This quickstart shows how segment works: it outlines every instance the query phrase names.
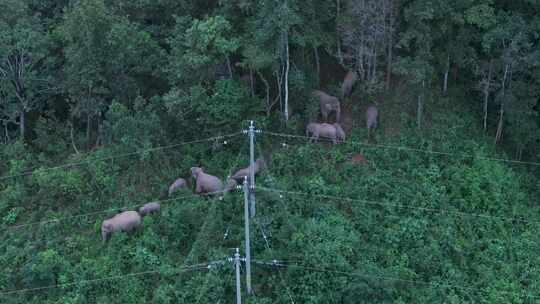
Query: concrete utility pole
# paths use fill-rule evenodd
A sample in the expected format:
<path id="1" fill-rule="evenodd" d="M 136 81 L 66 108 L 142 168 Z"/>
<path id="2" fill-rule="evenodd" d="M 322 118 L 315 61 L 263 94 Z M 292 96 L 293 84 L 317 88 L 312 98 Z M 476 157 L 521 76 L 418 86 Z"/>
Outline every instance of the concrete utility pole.
<path id="1" fill-rule="evenodd" d="M 236 252 L 234 258 L 235 267 L 236 273 L 236 302 L 237 304 L 241 304 L 241 295 L 240 276 L 240 257 L 239 250 L 240 249 L 236 248 Z"/>
<path id="2" fill-rule="evenodd" d="M 245 227 L 245 247 L 246 279 L 246 284 L 247 294 L 252 294 L 251 281 L 251 267 L 250 244 L 250 239 L 249 216 L 249 193 L 247 177 L 245 177 L 244 182 L 244 201 L 245 201 L 244 205 Z"/>
<path id="3" fill-rule="evenodd" d="M 254 122 L 250 121 L 249 131 L 250 149 L 250 173 L 249 171 L 250 179 L 250 192 L 251 210 L 250 215 L 251 213 L 251 217 L 254 217 L 256 212 L 255 199 L 254 189 L 255 187 L 255 159 L 254 152 L 255 148 L 254 145 L 255 133 Z"/>

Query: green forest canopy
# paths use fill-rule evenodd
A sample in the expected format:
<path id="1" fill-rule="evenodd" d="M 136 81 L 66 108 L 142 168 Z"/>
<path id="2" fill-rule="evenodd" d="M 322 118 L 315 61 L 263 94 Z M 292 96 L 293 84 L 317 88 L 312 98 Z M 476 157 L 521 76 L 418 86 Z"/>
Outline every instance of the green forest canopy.
<path id="1" fill-rule="evenodd" d="M 253 295 L 243 299 L 248 303 L 536 303 L 540 300 L 539 215 L 540 181 L 540 2 L 536 0 L 510 1 L 374 0 L 273 0 L 193 1 L 173 0 L 0 0 L 0 224 L 3 228 L 0 244 L 0 302 L 8 303 L 231 303 L 235 295 L 234 274 L 231 263 L 206 264 L 232 257 L 235 247 L 243 248 L 243 192 L 234 190 L 221 199 L 196 196 L 191 186 L 169 196 L 166 191 L 173 180 L 190 177 L 190 168 L 198 166 L 224 180 L 249 162 L 248 137 L 242 132 L 253 119 L 257 127 L 255 155 L 264 157 L 268 166 L 256 178 L 257 213 L 251 222 Z M 346 141 L 336 146 L 324 141 L 311 145 L 304 136 L 307 123 L 321 120 L 318 103 L 310 94 L 315 88 L 340 97 Z M 122 210 L 134 210 L 149 201 L 161 201 L 161 212 L 143 218 L 142 227 L 129 234 L 116 233 L 106 244 L 101 241 L 101 222 Z M 354 71 L 359 76 L 350 99 L 340 96 L 341 85 L 347 71 Z M 379 108 L 379 128 L 367 133 L 365 111 L 372 104 Z"/>

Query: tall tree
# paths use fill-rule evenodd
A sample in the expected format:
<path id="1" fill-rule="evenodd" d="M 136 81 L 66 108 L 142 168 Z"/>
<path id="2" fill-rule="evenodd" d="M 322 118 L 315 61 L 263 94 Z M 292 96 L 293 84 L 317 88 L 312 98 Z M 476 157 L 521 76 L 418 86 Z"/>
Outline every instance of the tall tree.
<path id="1" fill-rule="evenodd" d="M 282 102 L 281 107 L 284 116 L 284 120 L 288 122 L 290 109 L 289 98 L 290 93 L 289 82 L 289 75 L 292 58 L 291 54 L 292 50 L 291 45 L 297 41 L 297 36 L 301 34 L 296 31 L 298 26 L 301 22 L 300 11 L 301 3 L 295 0 L 263 1 L 262 0 L 257 2 L 256 10 L 250 22 L 251 30 L 255 38 L 255 42 L 259 47 L 271 50 L 277 63 L 274 68 L 277 75 L 277 81 Z"/>
<path id="2" fill-rule="evenodd" d="M 387 63 L 387 74 L 391 69 L 392 51 L 394 47 L 394 34 L 397 15 L 394 0 L 385 0 L 381 1 L 367 0 L 359 1 L 346 1 L 345 4 L 346 9 L 343 15 L 339 33 L 343 42 L 344 51 L 349 54 L 352 60 L 345 63 L 349 69 L 358 71 L 360 79 L 373 83 L 377 82 L 378 67 L 380 66 L 380 58 L 385 56 L 389 60 Z"/>
<path id="3" fill-rule="evenodd" d="M 530 29 L 525 19 L 519 14 L 510 14 L 506 12 L 500 12 L 497 17 L 497 26 L 494 27 L 484 35 L 483 44 L 488 54 L 497 55 L 495 63 L 498 63 L 498 76 L 500 88 L 496 96 L 496 100 L 499 105 L 499 114 L 496 131 L 495 142 L 499 142 L 503 134 L 506 110 L 511 106 L 517 109 L 523 108 L 515 104 L 519 102 L 516 96 L 513 86 L 515 81 L 521 81 L 528 73 L 528 68 L 533 44 Z"/>
<path id="4" fill-rule="evenodd" d="M 239 39 L 232 35 L 232 25 L 222 16 L 214 16 L 201 20 L 197 19 L 191 20 L 188 18 L 178 18 L 176 27 L 173 35 L 169 40 L 169 44 L 171 48 L 169 71 L 169 75 L 171 82 L 175 85 L 189 85 L 205 83 L 209 84 L 215 79 L 216 70 L 221 63 L 226 62 L 229 57 L 239 48 Z"/>
<path id="5" fill-rule="evenodd" d="M 60 30 L 66 44 L 65 50 L 66 62 L 64 70 L 66 79 L 65 88 L 71 99 L 72 115 L 86 121 L 86 135 L 87 145 L 90 146 L 92 122 L 101 112 L 105 104 L 105 99 L 108 93 L 106 76 L 107 61 L 111 50 L 108 46 L 106 33 L 110 31 L 115 18 L 102 0 L 82 0 L 75 3 L 67 14 Z"/>
<path id="6" fill-rule="evenodd" d="M 433 78 L 435 69 L 433 62 L 434 55 L 433 48 L 435 41 L 435 35 L 434 30 L 430 24 L 434 17 L 434 12 L 433 3 L 422 0 L 418 0 L 410 3 L 404 7 L 403 16 L 405 23 L 405 28 L 401 34 L 401 38 L 399 42 L 399 46 L 404 51 L 398 60 L 398 65 L 395 70 L 401 74 L 407 76 L 407 83 L 413 87 L 411 91 L 415 93 L 416 105 L 417 126 L 421 128 L 423 112 L 425 107 L 425 101 L 426 93 L 431 86 L 431 81 Z"/>
<path id="7" fill-rule="evenodd" d="M 47 77 L 43 74 L 44 60 L 47 54 L 47 34 L 40 24 L 38 19 L 32 16 L 26 3 L 22 1 L 8 0 L 0 2 L 0 91 L 0 106 L 3 122 L 19 124 L 20 136 L 24 140 L 27 127 L 27 114 L 41 105 L 41 97 L 49 88 Z"/>

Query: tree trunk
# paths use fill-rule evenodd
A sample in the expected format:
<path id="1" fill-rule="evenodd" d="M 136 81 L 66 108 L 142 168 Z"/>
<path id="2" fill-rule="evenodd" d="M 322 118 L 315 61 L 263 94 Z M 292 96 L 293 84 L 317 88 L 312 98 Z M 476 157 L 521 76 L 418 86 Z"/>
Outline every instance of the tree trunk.
<path id="1" fill-rule="evenodd" d="M 371 80 L 374 81 L 376 80 L 377 62 L 377 53 L 376 49 L 374 49 L 372 67 Z"/>
<path id="2" fill-rule="evenodd" d="M 103 145 L 104 138 L 103 122 L 101 116 L 102 115 L 98 115 L 98 121 L 97 136 L 96 140 L 95 147 L 99 147 Z"/>
<path id="3" fill-rule="evenodd" d="M 496 144 L 501 140 L 503 128 L 504 111 L 502 108 L 500 111 L 499 119 L 497 127 L 496 137 L 495 138 L 495 144 Z"/>
<path id="4" fill-rule="evenodd" d="M 496 144 L 501 140 L 502 136 L 503 128 L 504 116 L 504 112 L 506 89 L 506 83 L 509 70 L 509 64 L 507 63 L 505 67 L 505 70 L 502 83 L 502 95 L 500 109 L 499 122 L 498 120 L 497 130 L 495 138 L 495 144 Z"/>
<path id="5" fill-rule="evenodd" d="M 386 92 L 390 89 L 392 69 L 393 51 L 393 45 L 394 23 L 394 17 L 395 19 L 394 10 L 394 0 L 390 0 L 389 3 L 390 7 L 389 8 L 390 11 L 389 16 L 389 26 L 387 36 L 388 34 L 387 59 L 386 82 Z"/>
<path id="6" fill-rule="evenodd" d="M 337 40 L 337 50 L 338 60 L 341 65 L 345 64 L 344 63 L 342 51 L 341 46 L 341 42 L 339 33 L 340 11 L 340 0 L 336 0 L 336 30 L 337 36 L 336 34 Z"/>
<path id="7" fill-rule="evenodd" d="M 250 68 L 249 70 L 250 74 L 250 81 L 251 97 L 253 98 L 255 95 L 254 78 L 253 75 L 253 69 Z"/>
<path id="8" fill-rule="evenodd" d="M 26 114 L 24 109 L 22 109 L 20 115 L 20 121 L 19 125 L 20 129 L 20 134 L 21 138 L 24 142 L 25 138 L 26 128 Z"/>
<path id="9" fill-rule="evenodd" d="M 87 113 L 86 130 L 87 150 L 88 149 L 90 149 L 91 145 L 90 141 L 91 131 L 90 132 L 91 124 L 90 113 Z"/>
<path id="10" fill-rule="evenodd" d="M 229 79 L 232 79 L 233 77 L 233 72 L 229 56 L 226 56 L 227 67 L 228 69 L 229 75 Z"/>
<path id="11" fill-rule="evenodd" d="M 290 65 L 289 56 L 289 45 L 288 32 L 285 32 L 285 38 L 286 58 L 286 63 L 285 76 L 284 87 L 285 93 L 284 104 L 285 110 L 284 108 L 285 121 L 288 122 L 289 116 L 289 107 L 288 100 L 289 96 L 288 83 L 288 77 Z"/>
<path id="12" fill-rule="evenodd" d="M 74 137 L 74 128 L 73 123 L 70 123 L 70 133 L 71 143 L 74 150 L 76 154 L 79 154 L 79 150 L 77 149 Z"/>
<path id="13" fill-rule="evenodd" d="M 315 46 L 314 48 L 314 52 L 316 64 L 317 78 L 318 84 L 320 84 L 320 60 L 319 56 L 318 47 Z"/>
<path id="14" fill-rule="evenodd" d="M 450 65 L 450 55 L 448 54 L 447 56 L 446 67 L 444 75 L 443 92 L 444 96 L 445 95 L 447 94 L 448 84 L 448 80 Z"/>
<path id="15" fill-rule="evenodd" d="M 278 91 L 278 99 L 280 106 L 280 111 L 283 112 L 283 106 L 282 93 L 282 89 L 281 74 L 276 69 L 275 73 L 277 85 Z"/>
<path id="16" fill-rule="evenodd" d="M 263 74 L 258 71 L 257 72 L 257 73 L 261 79 L 265 86 L 266 96 L 266 114 L 268 118 L 270 115 L 271 109 L 273 105 L 273 104 L 270 103 L 270 87 L 268 82 L 264 76 Z"/>
<path id="17" fill-rule="evenodd" d="M 484 88 L 484 114 L 484 118 L 483 122 L 484 126 L 484 131 L 487 131 L 487 127 L 488 109 L 489 93 L 491 80 L 492 74 L 492 61 L 490 61 L 488 71 L 487 79 L 486 84 Z"/>
<path id="18" fill-rule="evenodd" d="M 422 98 L 420 94 L 418 97 L 417 104 L 417 127 L 420 128 L 421 128 L 422 114 L 423 106 L 422 102 Z"/>
<path id="19" fill-rule="evenodd" d="M 423 97 L 425 85 L 425 80 L 423 80 L 422 83 L 422 90 L 418 96 L 417 103 L 417 127 L 420 128 L 421 128 L 422 117 L 423 111 Z"/>
<path id="20" fill-rule="evenodd" d="M 4 122 L 3 125 L 4 125 L 5 137 L 5 144 L 8 144 L 10 140 L 8 126 L 8 122 Z"/>
<path id="21" fill-rule="evenodd" d="M 388 91 L 390 88 L 391 79 L 392 69 L 392 63 L 393 57 L 392 59 L 393 53 L 393 33 L 390 33 L 390 36 L 388 46 L 387 66 L 386 77 L 386 90 Z"/>

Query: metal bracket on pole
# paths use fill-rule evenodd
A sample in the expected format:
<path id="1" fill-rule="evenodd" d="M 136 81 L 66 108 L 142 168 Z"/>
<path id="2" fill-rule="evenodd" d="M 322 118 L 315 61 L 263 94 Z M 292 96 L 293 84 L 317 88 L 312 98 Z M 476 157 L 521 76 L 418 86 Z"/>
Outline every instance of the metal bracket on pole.
<path id="1" fill-rule="evenodd" d="M 250 242 L 250 238 L 249 215 L 249 193 L 247 177 L 245 177 L 244 182 L 244 205 L 245 227 L 245 244 L 246 280 L 246 285 L 247 293 L 250 294 L 252 293 L 251 282 L 251 263 Z"/>

